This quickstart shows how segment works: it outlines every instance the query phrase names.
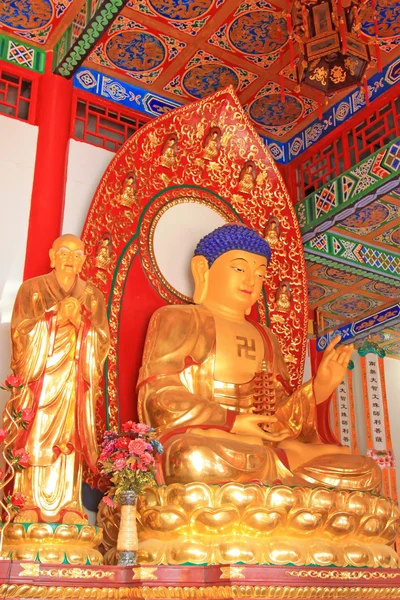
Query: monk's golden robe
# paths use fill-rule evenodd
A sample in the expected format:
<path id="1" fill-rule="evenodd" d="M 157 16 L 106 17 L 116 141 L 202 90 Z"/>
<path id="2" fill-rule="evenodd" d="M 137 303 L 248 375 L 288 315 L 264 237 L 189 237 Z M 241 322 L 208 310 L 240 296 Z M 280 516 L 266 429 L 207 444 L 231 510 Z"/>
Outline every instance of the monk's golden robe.
<path id="1" fill-rule="evenodd" d="M 54 272 L 24 282 L 17 295 L 11 324 L 13 347 L 12 368 L 22 379 L 25 384 L 17 406 L 34 409 L 34 417 L 27 430 L 21 430 L 14 444 L 14 448 L 24 448 L 29 454 L 30 467 L 16 475 L 14 490 L 23 493 L 26 497 L 24 509 L 36 510 L 39 521 L 59 522 L 67 510 L 84 514 L 81 498 L 81 476 L 83 459 L 95 473 L 98 452 L 95 434 L 95 405 L 102 368 L 109 347 L 109 332 L 103 295 L 96 289 L 77 277 L 73 288 L 66 293 L 59 285 Z M 72 296 L 81 304 L 81 322 L 78 331 L 69 320 L 58 317 L 57 311 L 59 303 L 64 299 Z"/>
<path id="2" fill-rule="evenodd" d="M 289 485 L 299 484 L 369 490 L 379 486 L 381 479 L 380 469 L 371 458 L 338 453 L 335 439 L 326 423 L 322 424 L 317 413 L 320 407 L 316 406 L 312 381 L 305 383 L 293 392 L 289 388 L 287 371 L 277 340 L 270 330 L 254 323 L 265 338 L 265 358 L 272 366 L 275 387 L 277 423 L 273 426 L 276 433 L 285 428 L 290 430 L 289 440 L 300 442 L 296 447 L 300 452 L 304 444 L 318 445 L 316 454 L 322 454 L 292 470 L 284 451 L 277 443 L 265 442 L 251 436 L 237 435 L 231 431 L 237 412 L 252 412 L 253 381 L 241 385 L 218 382 L 214 379 L 216 332 L 213 314 L 202 306 L 164 306 L 154 314 L 149 326 L 138 385 L 139 393 L 139 410 L 144 421 L 159 431 L 164 448 L 162 467 L 164 483 L 201 481 L 208 484 L 224 483 L 230 481 L 245 483 L 257 480 L 269 485 L 278 480 Z"/>

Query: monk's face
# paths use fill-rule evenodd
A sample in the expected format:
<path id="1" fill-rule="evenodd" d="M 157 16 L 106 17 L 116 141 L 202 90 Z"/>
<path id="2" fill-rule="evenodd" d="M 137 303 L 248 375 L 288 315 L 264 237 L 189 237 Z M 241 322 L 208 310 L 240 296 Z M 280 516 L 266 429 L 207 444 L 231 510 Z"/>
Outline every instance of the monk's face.
<path id="1" fill-rule="evenodd" d="M 245 310 L 250 308 L 257 300 L 261 292 L 264 278 L 267 266 L 267 258 L 241 250 L 232 250 L 222 255 L 214 262 L 209 271 L 207 298 L 221 305 L 234 310 Z"/>
<path id="2" fill-rule="evenodd" d="M 52 261 L 52 265 L 58 275 L 65 276 L 77 275 L 82 269 L 85 259 L 84 246 L 81 240 L 74 236 L 69 237 L 71 238 L 64 238 L 60 240 L 56 240 L 53 246 L 51 255 Z"/>

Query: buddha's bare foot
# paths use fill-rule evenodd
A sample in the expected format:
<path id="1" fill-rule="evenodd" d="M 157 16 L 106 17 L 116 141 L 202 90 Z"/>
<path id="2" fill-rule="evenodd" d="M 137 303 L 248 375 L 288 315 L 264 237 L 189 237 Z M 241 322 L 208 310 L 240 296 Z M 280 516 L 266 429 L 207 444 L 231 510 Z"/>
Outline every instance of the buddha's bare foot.
<path id="1" fill-rule="evenodd" d="M 66 509 L 61 511 L 60 512 L 60 519 L 63 524 L 88 524 L 87 515 L 83 514 L 77 511 Z"/>

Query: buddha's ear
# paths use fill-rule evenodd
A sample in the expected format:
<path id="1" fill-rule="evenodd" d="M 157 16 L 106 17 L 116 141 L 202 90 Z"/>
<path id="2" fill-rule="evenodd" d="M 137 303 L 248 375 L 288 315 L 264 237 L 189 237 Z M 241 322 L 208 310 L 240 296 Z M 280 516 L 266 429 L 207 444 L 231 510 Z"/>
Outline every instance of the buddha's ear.
<path id="1" fill-rule="evenodd" d="M 49 250 L 50 264 L 51 268 L 54 268 L 55 266 L 55 256 L 56 252 L 54 248 L 52 248 Z"/>
<path id="2" fill-rule="evenodd" d="M 209 268 L 207 259 L 203 256 L 199 255 L 192 258 L 191 263 L 191 269 L 194 280 L 195 287 L 193 297 L 193 301 L 197 304 L 202 304 L 206 297 L 208 288 Z"/>

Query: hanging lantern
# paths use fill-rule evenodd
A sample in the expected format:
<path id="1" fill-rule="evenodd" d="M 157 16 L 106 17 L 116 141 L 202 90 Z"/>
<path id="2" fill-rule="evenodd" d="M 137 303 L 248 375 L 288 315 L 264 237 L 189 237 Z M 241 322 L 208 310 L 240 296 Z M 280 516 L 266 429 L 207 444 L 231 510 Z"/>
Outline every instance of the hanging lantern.
<path id="1" fill-rule="evenodd" d="M 299 44 L 301 54 L 298 64 L 298 82 L 306 84 L 326 94 L 330 94 L 339 90 L 353 86 L 362 82 L 366 69 L 370 62 L 370 52 L 368 46 L 359 35 L 359 26 L 356 17 L 362 4 L 362 0 L 352 0 L 346 4 L 345 0 L 295 0 L 293 8 L 292 17 L 294 37 Z"/>

